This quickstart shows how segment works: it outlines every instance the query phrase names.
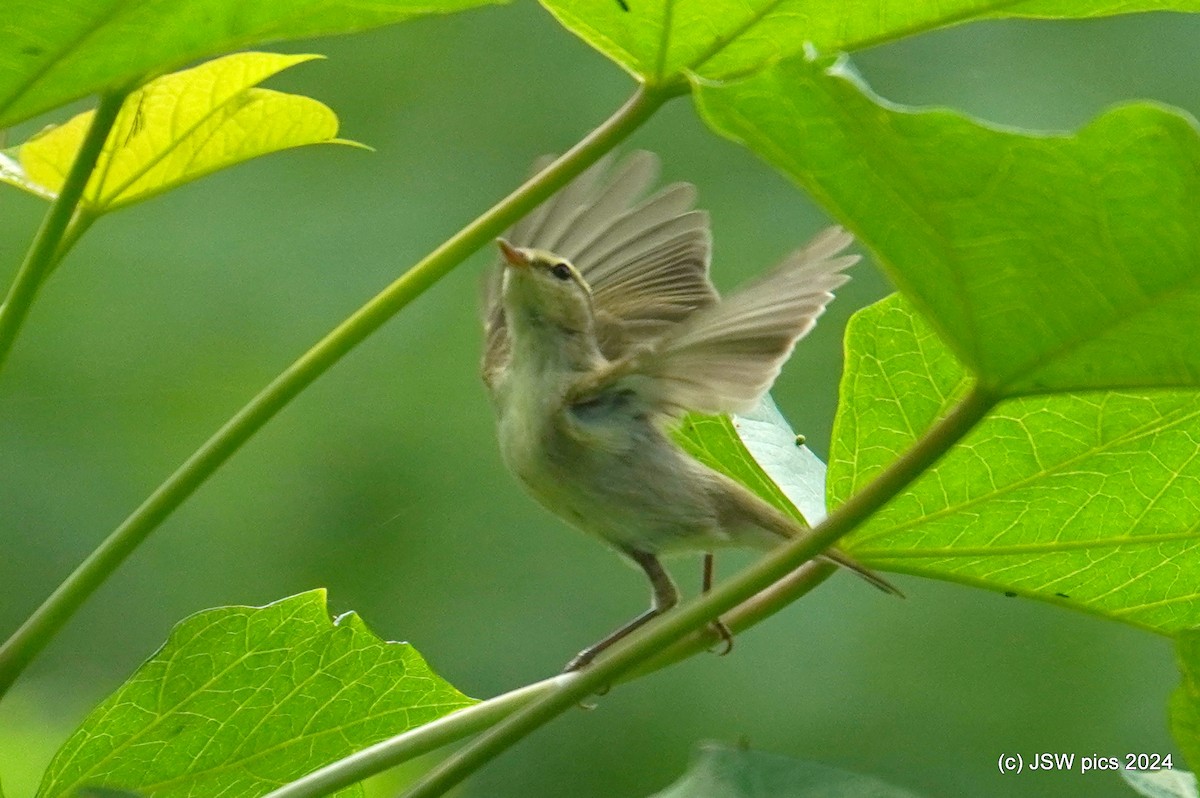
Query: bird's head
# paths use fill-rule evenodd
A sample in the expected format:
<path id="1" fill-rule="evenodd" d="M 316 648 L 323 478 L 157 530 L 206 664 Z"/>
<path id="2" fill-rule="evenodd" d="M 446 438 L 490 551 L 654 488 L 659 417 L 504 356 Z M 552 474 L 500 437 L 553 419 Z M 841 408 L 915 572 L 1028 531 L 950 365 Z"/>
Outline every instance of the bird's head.
<path id="1" fill-rule="evenodd" d="M 540 328 L 556 328 L 566 334 L 580 334 L 592 332 L 593 312 L 591 289 L 574 265 L 564 258 L 544 250 L 516 247 L 504 239 L 499 239 L 498 243 L 505 262 L 503 281 L 503 298 L 506 312 L 514 322 Z"/>

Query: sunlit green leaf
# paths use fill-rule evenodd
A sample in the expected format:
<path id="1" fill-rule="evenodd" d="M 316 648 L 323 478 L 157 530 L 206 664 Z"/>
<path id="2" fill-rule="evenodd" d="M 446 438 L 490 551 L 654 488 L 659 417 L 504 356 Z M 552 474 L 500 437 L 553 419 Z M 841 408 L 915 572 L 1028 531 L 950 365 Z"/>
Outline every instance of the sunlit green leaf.
<path id="1" fill-rule="evenodd" d="M 542 0 L 543 5 L 573 32 L 636 76 L 659 82 L 691 71 L 707 79 L 721 79 L 754 71 L 771 62 L 800 52 L 807 42 L 828 50 L 853 50 L 968 21 L 1009 17 L 1084 18 L 1151 10 L 1199 11 L 1198 0 L 1035 0 L 1002 3 L 995 0 L 697 0 L 626 0 L 627 11 L 618 0 Z"/>
<path id="2" fill-rule="evenodd" d="M 259 82 L 289 67 L 319 56 L 242 53 L 213 60 L 195 68 L 161 77 L 132 94 L 123 105 L 81 201 L 90 213 L 103 213 L 152 196 L 225 167 L 269 153 L 303 145 L 337 141 L 338 118 L 328 107 L 310 98 L 255 87 Z M 54 198 L 61 187 L 95 113 L 89 111 L 38 135 L 14 150 L 14 160 L 0 164 L 0 179 L 47 198 Z"/>
<path id="3" fill-rule="evenodd" d="M 926 324 L 895 296 L 853 316 L 845 334 L 846 362 L 830 448 L 831 466 L 827 480 L 829 505 L 839 505 L 872 480 L 912 444 L 967 391 L 974 381 Z"/>
<path id="4" fill-rule="evenodd" d="M 1129 105 L 1106 112 L 1075 134 L 1038 134 L 999 129 L 950 111 L 902 109 L 874 97 L 840 65 L 794 58 L 743 81 L 698 89 L 703 114 L 716 129 L 743 143 L 806 188 L 862 238 L 890 276 L 987 387 L 998 395 L 1064 390 L 1200 385 L 1200 229 L 1200 138 L 1194 118 L 1154 104 Z"/>
<path id="5" fill-rule="evenodd" d="M 699 748 L 686 774 L 677 782 L 650 798 L 917 798 L 917 794 L 873 778 L 836 769 L 823 765 L 773 754 L 735 748 L 709 743 Z"/>
<path id="6" fill-rule="evenodd" d="M 312 591 L 259 608 L 227 607 L 205 611 L 184 620 L 174 629 L 165 646 L 90 715 L 62 747 L 49 767 L 38 797 L 66 798 L 83 786 L 130 790 L 161 798 L 177 796 L 256 797 L 317 768 L 371 744 L 474 703 L 436 675 L 410 645 L 379 640 L 353 613 L 330 622 L 323 591 Z"/>
<path id="7" fill-rule="evenodd" d="M 1048 600 L 1169 634 L 1200 625 L 1200 392 L 1162 389 L 1144 393 L 1095 392 L 1018 398 L 1001 403 L 958 445 L 842 542 L 843 546 L 868 566 L 971 584 Z M 968 376 L 926 324 L 897 296 L 855 314 L 846 334 L 847 359 L 829 465 L 829 504 L 835 508 L 884 469 L 943 414 L 966 387 Z"/>
<path id="8" fill-rule="evenodd" d="M 751 413 L 735 417 L 688 414 L 675 432 L 675 439 L 683 448 L 703 463 L 743 484 L 763 499 L 805 523 L 817 523 L 824 517 L 824 486 L 825 466 L 810 450 L 797 442 L 797 438 L 769 397 L 765 398 Z"/>
<path id="9" fill-rule="evenodd" d="M 506 0 L 246 0 L 9 0 L 4 4 L 0 40 L 0 129 L 81 97 L 175 69 L 198 59 L 266 42 L 352 32 L 398 22 L 417 16 L 452 12 Z"/>

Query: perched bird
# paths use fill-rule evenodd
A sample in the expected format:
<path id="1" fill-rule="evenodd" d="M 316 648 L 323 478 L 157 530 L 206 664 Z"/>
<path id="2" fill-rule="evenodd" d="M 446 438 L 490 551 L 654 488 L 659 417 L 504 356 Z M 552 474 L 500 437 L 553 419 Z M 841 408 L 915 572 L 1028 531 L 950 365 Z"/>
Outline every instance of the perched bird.
<path id="1" fill-rule="evenodd" d="M 606 181 L 607 161 L 592 167 L 523 220 L 498 242 L 503 257 L 488 279 L 484 310 L 485 340 L 482 374 L 493 401 L 503 461 L 538 501 L 572 525 L 603 540 L 643 569 L 652 584 L 651 608 L 574 658 L 566 670 L 583 667 L 605 648 L 678 603 L 679 592 L 658 557 L 675 552 L 707 552 L 729 546 L 772 548 L 802 533 L 804 527 L 739 484 L 695 460 L 672 441 L 669 426 L 688 410 L 710 414 L 743 412 L 754 406 L 770 387 L 797 340 L 811 329 L 858 256 L 843 254 L 853 238 L 841 228 L 829 228 L 770 272 L 721 300 L 709 279 L 710 237 L 707 213 L 692 209 L 696 190 L 689 184 L 675 183 L 642 200 L 658 174 L 657 158 L 643 151 L 627 158 Z M 894 591 L 885 581 L 832 550 L 823 556 L 855 570 L 882 589 Z"/>

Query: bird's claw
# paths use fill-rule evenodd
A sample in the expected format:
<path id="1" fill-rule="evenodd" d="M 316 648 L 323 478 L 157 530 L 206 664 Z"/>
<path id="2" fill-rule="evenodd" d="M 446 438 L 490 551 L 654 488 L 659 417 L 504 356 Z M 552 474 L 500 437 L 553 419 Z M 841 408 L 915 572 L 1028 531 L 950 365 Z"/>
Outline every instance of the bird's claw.
<path id="1" fill-rule="evenodd" d="M 719 618 L 708 625 L 709 630 L 719 638 L 722 649 L 716 652 L 718 656 L 726 656 L 733 650 L 734 642 L 733 633 Z"/>

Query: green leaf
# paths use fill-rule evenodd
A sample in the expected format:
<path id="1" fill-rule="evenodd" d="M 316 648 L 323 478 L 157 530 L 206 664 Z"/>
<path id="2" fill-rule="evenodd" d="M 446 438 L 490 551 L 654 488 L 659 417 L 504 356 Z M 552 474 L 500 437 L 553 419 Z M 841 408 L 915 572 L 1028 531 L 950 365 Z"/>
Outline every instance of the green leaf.
<path id="1" fill-rule="evenodd" d="M 846 361 L 830 448 L 831 463 L 827 480 L 829 506 L 836 507 L 875 478 L 969 391 L 974 381 L 926 324 L 896 295 L 854 314 L 845 334 Z"/>
<path id="2" fill-rule="evenodd" d="M 752 411 L 732 417 L 732 422 L 737 434 L 755 461 L 781 491 L 809 525 L 816 525 L 826 517 L 825 495 L 826 465 L 803 443 L 804 438 L 796 434 L 768 393 Z"/>
<path id="3" fill-rule="evenodd" d="M 825 466 L 808 448 L 797 443 L 797 438 L 768 395 L 751 413 L 737 417 L 688 414 L 673 434 L 676 442 L 699 461 L 741 483 L 766 501 L 791 515 L 804 524 L 819 522 L 825 515 L 823 494 Z"/>
<path id="4" fill-rule="evenodd" d="M 454 12 L 504 0 L 228 0 L 9 0 L 4 7 L 3 35 L 0 39 L 0 129 L 79 98 L 166 72 L 205 57 L 266 42 L 354 32 L 431 14 Z"/>
<path id="5" fill-rule="evenodd" d="M 712 81 L 753 72 L 772 62 L 800 52 L 807 42 L 828 50 L 854 50 L 973 20 L 1010 17 L 1084 18 L 1151 10 L 1200 11 L 1197 0 L 1043 0 L 1036 2 L 999 2 L 995 0 L 862 0 L 852 3 L 815 3 L 811 0 L 627 0 L 627 12 L 617 0 L 541 0 L 543 5 L 568 29 L 637 77 L 657 84 L 691 73 Z"/>
<path id="6" fill-rule="evenodd" d="M 1170 724 L 1172 735 L 1187 761 L 1194 769 L 1200 761 L 1200 630 L 1192 629 L 1179 634 L 1176 641 L 1176 655 L 1182 678 L 1181 683 L 1170 699 Z"/>
<path id="7" fill-rule="evenodd" d="M 1195 776 L 1190 772 L 1178 769 L 1151 771 L 1137 771 L 1121 769 L 1120 773 L 1123 779 L 1136 791 L 1147 798 L 1200 798 Z"/>
<path id="8" fill-rule="evenodd" d="M 1076 134 L 1037 134 L 994 128 L 952 111 L 899 108 L 871 95 L 840 62 L 832 66 L 797 57 L 737 83 L 699 87 L 702 114 L 714 128 L 744 144 L 811 192 L 869 245 L 890 277 L 995 396 L 1069 390 L 1200 385 L 1200 239 L 1200 141 L 1195 120 L 1180 112 L 1145 103 L 1107 111 Z"/>
<path id="9" fill-rule="evenodd" d="M 1096 392 L 1019 398 L 1000 403 L 964 440 L 842 542 L 845 548 L 870 567 L 954 581 L 1043 599 L 1169 634 L 1200 625 L 1200 396 L 1194 390 L 1143 392 Z M 846 333 L 846 361 L 829 468 L 829 504 L 835 508 L 887 466 L 941 416 L 967 387 L 969 375 L 907 303 L 895 296 L 855 314 Z"/>
<path id="10" fill-rule="evenodd" d="M 80 203 L 93 216 L 145 199 L 228 166 L 284 149 L 318 143 L 348 143 L 337 139 L 338 119 L 331 109 L 311 98 L 257 88 L 256 84 L 285 69 L 320 56 L 241 53 L 216 59 L 194 68 L 158 78 L 130 95 L 123 105 Z M 94 115 L 92 110 L 78 115 L 64 125 L 46 130 L 15 149 L 15 160 L 0 160 L 0 179 L 51 200 L 58 195 Z"/>
<path id="11" fill-rule="evenodd" d="M 432 672 L 411 645 L 380 641 L 354 613 L 330 621 L 323 591 L 317 590 L 261 607 L 227 607 L 204 611 L 184 620 L 174 629 L 165 646 L 90 714 L 56 755 L 38 793 L 39 798 L 66 798 L 82 787 L 106 787 L 135 791 L 161 798 L 176 796 L 213 796 L 254 798 L 364 747 L 474 703 Z"/>
<path id="12" fill-rule="evenodd" d="M 873 778 L 787 757 L 708 743 L 699 747 L 686 774 L 677 782 L 650 798 L 917 798 L 916 794 L 908 790 L 893 786 Z"/>

